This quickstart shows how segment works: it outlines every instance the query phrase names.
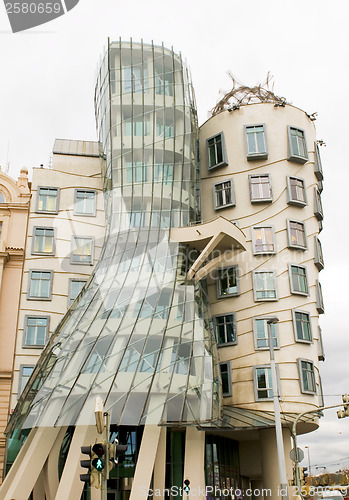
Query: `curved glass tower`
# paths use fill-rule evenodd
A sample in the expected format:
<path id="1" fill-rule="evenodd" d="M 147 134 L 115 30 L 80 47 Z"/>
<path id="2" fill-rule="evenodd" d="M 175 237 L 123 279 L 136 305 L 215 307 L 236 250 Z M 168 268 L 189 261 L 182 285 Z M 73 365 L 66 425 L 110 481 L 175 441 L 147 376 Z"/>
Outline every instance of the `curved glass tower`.
<path id="1" fill-rule="evenodd" d="M 208 423 L 219 418 L 220 404 L 217 352 L 208 320 L 206 291 L 203 283 L 186 280 L 188 267 L 197 256 L 185 246 L 170 239 L 170 228 L 187 226 L 198 221 L 197 121 L 192 88 L 181 57 L 162 47 L 119 41 L 110 44 L 99 70 L 95 98 L 96 117 L 101 149 L 107 220 L 106 236 L 101 258 L 84 292 L 80 295 L 59 326 L 43 354 L 14 414 L 11 425 L 26 428 L 42 426 L 93 425 L 95 398 L 101 396 L 114 424 L 123 425 Z"/>

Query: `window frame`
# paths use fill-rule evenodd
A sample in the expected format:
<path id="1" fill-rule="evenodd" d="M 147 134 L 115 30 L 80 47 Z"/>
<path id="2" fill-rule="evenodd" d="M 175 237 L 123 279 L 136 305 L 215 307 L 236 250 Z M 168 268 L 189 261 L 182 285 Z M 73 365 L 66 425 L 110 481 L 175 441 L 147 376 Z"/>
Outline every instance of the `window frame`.
<path id="1" fill-rule="evenodd" d="M 319 149 L 319 146 L 315 140 L 314 145 L 314 173 L 319 182 L 323 181 L 324 177 L 323 175 L 323 171 L 321 157 Z"/>
<path id="2" fill-rule="evenodd" d="M 288 156 L 287 160 L 289 161 L 293 161 L 298 163 L 305 164 L 309 159 L 307 146 L 305 130 L 299 127 L 288 125 L 287 131 L 288 137 Z M 293 151 L 293 148 L 291 134 L 291 130 L 296 130 L 303 133 L 303 143 L 305 154 L 305 156 L 302 156 Z"/>
<path id="3" fill-rule="evenodd" d="M 229 360 L 227 361 L 221 362 L 219 363 L 220 371 L 220 382 L 222 390 L 222 397 L 231 397 L 232 395 L 232 374 L 231 361 Z M 227 365 L 227 372 L 229 389 L 228 392 L 223 392 L 223 385 L 221 367 L 223 365 Z"/>
<path id="4" fill-rule="evenodd" d="M 206 148 L 207 164 L 207 168 L 209 171 L 221 167 L 227 166 L 228 164 L 227 154 L 225 144 L 224 134 L 223 131 L 221 131 L 206 139 Z M 222 161 L 219 163 L 217 163 L 212 166 L 210 166 L 210 150 L 209 141 L 219 136 L 221 137 L 222 155 Z"/>
<path id="5" fill-rule="evenodd" d="M 291 248 L 304 251 L 308 249 L 307 242 L 307 235 L 305 225 L 305 223 L 301 221 L 294 219 L 287 219 L 287 231 L 288 247 Z M 292 243 L 291 234 L 291 229 L 290 225 L 292 222 L 294 223 L 301 224 L 303 227 L 304 245 L 305 246 Z"/>
<path id="6" fill-rule="evenodd" d="M 325 356 L 323 340 L 322 334 L 322 330 L 320 326 L 318 326 L 318 341 L 317 345 L 318 349 L 318 360 L 321 361 L 325 361 Z"/>
<path id="7" fill-rule="evenodd" d="M 80 282 L 80 283 L 84 282 L 84 286 L 80 289 L 79 295 L 81 291 L 84 287 L 86 284 L 88 280 L 87 279 L 71 278 L 69 279 L 68 290 L 68 308 L 72 305 L 75 300 L 76 296 L 73 300 L 71 297 L 72 285 L 73 282 Z"/>
<path id="8" fill-rule="evenodd" d="M 36 199 L 35 212 L 37 213 L 58 214 L 59 210 L 60 189 L 60 187 L 50 186 L 37 186 Z M 57 193 L 56 198 L 56 206 L 54 210 L 39 210 L 40 191 L 43 189 L 56 190 Z"/>
<path id="9" fill-rule="evenodd" d="M 228 312 L 230 313 L 226 313 L 215 315 L 212 317 L 217 345 L 219 347 L 223 347 L 228 346 L 237 345 L 238 341 L 237 336 L 236 313 L 234 312 Z M 228 316 L 233 316 L 233 320 L 232 324 L 233 328 L 233 332 L 235 340 L 231 342 L 225 342 L 221 343 L 219 340 L 219 336 L 217 330 L 218 325 L 216 320 L 218 319 L 216 318 L 224 318 Z M 225 322 L 223 326 L 227 326 Z M 226 333 L 225 331 L 225 335 L 226 337 Z"/>
<path id="10" fill-rule="evenodd" d="M 276 240 L 274 226 L 272 225 L 257 225 L 251 227 L 251 236 L 253 252 L 254 255 L 271 255 L 276 254 Z M 256 247 L 256 243 L 255 232 L 256 229 L 271 229 L 272 234 L 273 248 L 274 248 L 272 251 L 268 250 L 257 251 Z"/>
<path id="11" fill-rule="evenodd" d="M 271 390 L 273 393 L 273 385 L 272 380 L 271 365 L 269 364 L 263 364 L 261 365 L 257 365 L 253 366 L 253 380 L 255 400 L 257 402 L 269 401 L 273 401 L 273 395 L 272 393 L 271 397 L 263 398 L 259 398 L 258 395 L 258 385 L 257 370 L 260 369 L 269 369 L 270 371 L 271 386 Z M 277 386 L 276 390 L 279 396 L 281 395 L 281 387 L 279 369 L 278 365 L 276 365 L 277 385 Z M 270 390 L 268 387 L 266 390 Z"/>
<path id="12" fill-rule="evenodd" d="M 259 271 L 254 270 L 252 271 L 253 293 L 255 302 L 267 302 L 276 301 L 278 300 L 277 279 L 276 270 L 264 269 L 262 270 L 257 270 Z M 274 287 L 275 293 L 275 297 L 270 298 L 266 297 L 261 298 L 257 298 L 256 279 L 256 275 L 261 273 L 266 274 L 266 273 L 270 273 L 274 276 L 273 277 L 275 288 Z"/>
<path id="13" fill-rule="evenodd" d="M 73 235 L 71 238 L 71 246 L 70 259 L 70 263 L 73 265 L 87 265 L 92 266 L 94 263 L 94 247 L 95 239 L 93 236 Z M 74 261 L 73 256 L 74 258 L 74 243 L 75 239 L 82 239 L 91 240 L 91 255 L 90 262 L 78 262 Z"/>
<path id="14" fill-rule="evenodd" d="M 315 284 L 316 286 L 316 308 L 319 314 L 324 314 L 325 311 L 323 297 L 321 283 L 317 279 Z"/>
<path id="15" fill-rule="evenodd" d="M 307 269 L 305 265 L 295 264 L 289 263 L 288 266 L 289 281 L 291 294 L 306 296 L 309 296 L 309 285 Z M 304 272 L 306 287 L 306 292 L 296 290 L 295 288 L 294 288 L 292 267 L 294 267 L 304 269 L 305 273 Z"/>
<path id="16" fill-rule="evenodd" d="M 229 178 L 213 184 L 213 192 L 214 210 L 218 210 L 230 207 L 235 207 L 236 205 L 235 195 L 233 178 Z M 217 202 L 217 194 L 216 187 L 223 184 L 229 182 L 230 182 L 231 198 L 231 202 L 223 205 L 218 205 Z"/>
<path id="17" fill-rule="evenodd" d="M 49 315 L 38 315 L 28 314 L 24 316 L 24 323 L 23 334 L 22 347 L 26 349 L 30 348 L 33 349 L 43 349 L 45 346 L 49 337 L 50 317 Z M 27 342 L 28 320 L 30 319 L 45 319 L 47 320 L 47 324 L 45 328 L 45 339 L 43 344 L 28 344 Z"/>
<path id="18" fill-rule="evenodd" d="M 238 265 L 231 265 L 233 266 L 228 266 L 216 269 L 217 292 L 217 298 L 220 299 L 228 297 L 232 297 L 239 296 L 240 294 L 240 284 L 239 269 Z M 222 294 L 220 292 L 220 278 L 221 280 L 220 273 L 230 269 L 235 269 L 236 271 L 236 293 L 232 293 Z"/>
<path id="19" fill-rule="evenodd" d="M 320 240 L 317 234 L 314 238 L 314 263 L 318 270 L 320 271 L 325 268 L 324 264 L 324 260 L 323 256 L 322 245 Z"/>
<path id="20" fill-rule="evenodd" d="M 250 174 L 249 177 L 249 181 L 250 199 L 251 203 L 272 203 L 273 199 L 272 185 L 271 182 L 271 175 L 268 173 L 264 173 L 260 174 Z M 254 198 L 253 195 L 252 184 L 251 180 L 252 178 L 256 178 L 259 177 L 267 177 L 268 181 L 270 196 L 266 198 Z"/>
<path id="21" fill-rule="evenodd" d="M 287 176 L 287 204 L 302 207 L 307 206 L 308 202 L 307 197 L 305 180 L 302 178 L 295 176 Z M 292 197 L 291 183 L 291 179 L 295 179 L 303 184 L 303 187 L 304 201 L 299 200 Z"/>
<path id="22" fill-rule="evenodd" d="M 266 131 L 266 124 L 264 123 L 255 123 L 257 124 L 252 124 L 244 125 L 244 136 L 245 140 L 246 156 L 248 161 L 262 159 L 267 159 L 268 157 L 268 147 Z M 263 135 L 264 139 L 265 151 L 261 152 L 253 153 L 249 152 L 248 135 L 247 129 L 251 128 L 255 128 L 256 127 L 263 127 Z"/>
<path id="23" fill-rule="evenodd" d="M 50 301 L 52 300 L 53 278 L 54 273 L 53 270 L 39 269 L 30 269 L 29 271 L 28 278 L 28 282 L 26 299 L 29 300 Z M 45 273 L 46 273 L 50 274 L 49 285 L 49 296 L 47 297 L 42 297 L 34 296 L 30 295 L 31 284 L 32 280 L 32 274 L 36 272 Z"/>
<path id="24" fill-rule="evenodd" d="M 21 364 L 20 367 L 19 372 L 19 376 L 17 390 L 17 399 L 19 399 L 25 388 L 35 368 L 35 365 L 25 364 Z M 23 376 L 23 372 L 25 368 L 32 368 L 32 371 L 28 379 L 26 384 L 23 387 L 22 384 Z"/>
<path id="25" fill-rule="evenodd" d="M 38 226 L 34 226 L 33 229 L 32 236 L 31 255 L 53 256 L 55 255 L 56 241 L 56 228 L 50 227 Z M 52 252 L 39 252 L 35 251 L 35 243 L 36 237 L 37 237 L 35 233 L 37 229 L 46 230 L 52 230 L 53 232 Z"/>
<path id="26" fill-rule="evenodd" d="M 274 316 L 260 315 L 262 316 L 256 316 L 252 318 L 253 329 L 254 341 L 255 350 L 260 351 L 269 350 L 268 332 L 267 327 L 267 321 Z M 267 333 L 265 338 L 267 341 L 267 346 L 258 346 L 257 327 L 257 321 L 264 321 L 265 326 L 264 329 L 264 333 Z M 280 349 L 279 330 L 278 323 L 272 324 L 274 328 L 275 333 L 275 337 L 272 338 L 276 340 L 273 344 L 274 351 Z"/>
<path id="27" fill-rule="evenodd" d="M 74 204 L 73 215 L 77 216 L 90 217 L 96 217 L 97 209 L 97 190 L 88 188 L 76 188 L 74 194 Z M 78 192 L 86 192 L 93 193 L 94 197 L 93 198 L 93 212 L 91 213 L 78 212 L 77 207 L 77 198 Z"/>
<path id="28" fill-rule="evenodd" d="M 304 310 L 298 309 L 292 309 L 292 320 L 295 342 L 299 343 L 312 344 L 313 342 L 313 334 L 311 320 L 311 316 L 310 312 Z M 304 338 L 304 330 L 302 327 L 303 338 L 298 338 L 297 321 L 297 319 L 296 314 L 299 313 L 307 316 L 307 320 L 309 327 L 309 332 L 310 338 L 308 339 Z M 303 324 L 303 319 L 302 322 Z"/>
<path id="29" fill-rule="evenodd" d="M 316 395 L 317 393 L 317 389 L 315 373 L 315 366 L 313 361 L 308 359 L 302 358 L 297 358 L 297 362 L 298 370 L 299 377 L 300 389 L 303 394 Z M 304 382 L 303 371 L 302 366 L 302 362 L 310 363 L 312 366 L 312 375 L 314 390 L 311 390 L 305 389 Z"/>
<path id="30" fill-rule="evenodd" d="M 323 210 L 322 202 L 321 197 L 320 191 L 316 188 L 314 188 L 314 214 L 319 221 L 322 221 L 324 217 Z"/>

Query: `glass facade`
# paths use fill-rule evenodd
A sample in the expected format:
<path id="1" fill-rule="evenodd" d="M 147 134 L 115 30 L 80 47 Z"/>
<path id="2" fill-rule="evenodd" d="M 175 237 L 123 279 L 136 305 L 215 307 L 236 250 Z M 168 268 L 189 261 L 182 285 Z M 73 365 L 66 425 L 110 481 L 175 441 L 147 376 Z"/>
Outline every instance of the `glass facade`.
<path id="1" fill-rule="evenodd" d="M 96 86 L 95 105 L 102 161 L 107 227 L 101 257 L 84 291 L 74 303 L 52 336 L 12 417 L 10 428 L 39 426 L 94 425 L 94 406 L 96 396 L 103 396 L 105 410 L 111 414 L 111 423 L 121 425 L 210 423 L 219 417 L 221 406 L 217 350 L 207 311 L 208 298 L 204 283 L 193 283 L 186 280 L 186 264 L 189 260 L 186 247 L 170 239 L 171 227 L 187 226 L 200 220 L 198 197 L 197 125 L 194 98 L 187 70 L 179 56 L 161 46 L 119 41 L 111 43 L 101 63 Z"/>

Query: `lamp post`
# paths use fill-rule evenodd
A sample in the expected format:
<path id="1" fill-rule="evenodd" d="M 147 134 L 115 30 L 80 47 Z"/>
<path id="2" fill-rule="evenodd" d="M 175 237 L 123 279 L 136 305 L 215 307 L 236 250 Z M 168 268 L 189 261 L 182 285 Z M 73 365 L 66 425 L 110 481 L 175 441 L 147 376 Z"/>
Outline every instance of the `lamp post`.
<path id="1" fill-rule="evenodd" d="M 307 448 L 308 456 L 308 460 L 309 476 L 313 475 L 311 473 L 310 453 L 310 449 L 309 446 L 305 446 L 306 450 Z"/>
<path id="2" fill-rule="evenodd" d="M 277 378 L 276 367 L 275 362 L 273 341 L 271 325 L 278 323 L 279 319 L 277 317 L 273 317 L 267 320 L 268 342 L 269 345 L 270 361 L 272 380 L 272 387 L 274 407 L 276 437 L 278 460 L 281 496 L 283 500 L 288 500 L 288 495 L 287 480 L 284 447 L 281 422 Z"/>

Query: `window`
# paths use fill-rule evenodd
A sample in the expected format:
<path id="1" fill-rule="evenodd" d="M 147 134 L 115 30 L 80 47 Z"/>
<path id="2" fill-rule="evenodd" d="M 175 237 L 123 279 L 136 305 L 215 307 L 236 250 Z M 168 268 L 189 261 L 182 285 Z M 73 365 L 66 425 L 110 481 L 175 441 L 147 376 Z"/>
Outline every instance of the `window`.
<path id="1" fill-rule="evenodd" d="M 253 271 L 253 277 L 254 297 L 255 301 L 260 301 L 277 300 L 276 280 L 276 276 L 275 271 Z"/>
<path id="2" fill-rule="evenodd" d="M 224 345 L 228 344 L 229 345 L 237 343 L 236 324 L 235 319 L 235 313 L 229 313 L 231 314 L 226 314 L 213 317 L 213 321 L 218 345 Z"/>
<path id="3" fill-rule="evenodd" d="M 1 220 L 0 222 L 0 238 L 1 240 L 3 226 L 3 222 Z"/>
<path id="4" fill-rule="evenodd" d="M 325 361 L 325 356 L 323 342 L 322 335 L 322 331 L 320 327 L 318 327 L 318 345 L 317 343 L 318 349 L 318 360 L 321 361 Z"/>
<path id="5" fill-rule="evenodd" d="M 36 212 L 54 213 L 58 213 L 59 192 L 59 188 L 47 187 L 38 187 Z"/>
<path id="6" fill-rule="evenodd" d="M 148 167 L 148 165 L 143 163 L 144 162 L 127 162 L 126 165 L 126 179 L 127 183 L 142 183 L 147 181 Z"/>
<path id="7" fill-rule="evenodd" d="M 217 294 L 219 298 L 230 296 L 234 296 L 239 294 L 239 284 L 238 269 L 237 265 L 232 267 L 217 270 Z"/>
<path id="8" fill-rule="evenodd" d="M 315 265 L 318 269 L 320 272 L 324 267 L 324 261 L 322 247 L 321 242 L 317 236 L 315 236 L 314 243 L 314 249 L 315 247 L 314 256 L 314 263 Z"/>
<path id="9" fill-rule="evenodd" d="M 31 270 L 29 273 L 29 284 L 27 298 L 29 300 L 51 300 L 52 288 L 53 271 L 44 271 Z"/>
<path id="10" fill-rule="evenodd" d="M 307 205 L 307 201 L 305 187 L 305 181 L 300 178 L 288 176 L 287 179 L 287 203 L 290 205 L 294 205 L 302 207 Z"/>
<path id="11" fill-rule="evenodd" d="M 291 248 L 305 250 L 307 247 L 306 241 L 305 226 L 303 222 L 292 220 L 287 220 L 288 245 Z"/>
<path id="12" fill-rule="evenodd" d="M 265 316 L 263 317 L 257 317 L 253 318 L 253 322 L 254 342 L 256 350 L 264 350 L 269 349 L 268 332 L 268 326 L 267 322 L 269 318 Z M 270 324 L 273 341 L 273 345 L 274 349 L 279 349 L 279 345 L 278 324 Z"/>
<path id="13" fill-rule="evenodd" d="M 312 342 L 312 334 L 310 316 L 309 312 L 294 310 L 292 311 L 293 321 L 293 329 L 294 327 L 295 340 L 299 342 Z"/>
<path id="14" fill-rule="evenodd" d="M 2 192 L 0 192 L 0 203 L 6 203 L 5 197 L 4 196 Z"/>
<path id="15" fill-rule="evenodd" d="M 315 187 L 314 192 L 314 213 L 318 220 L 323 220 L 323 211 L 321 197 L 320 192 Z"/>
<path id="16" fill-rule="evenodd" d="M 290 289 L 292 294 L 309 295 L 306 266 L 301 266 L 289 264 L 289 269 Z"/>
<path id="17" fill-rule="evenodd" d="M 228 164 L 226 156 L 223 133 L 220 133 L 208 139 L 207 140 L 207 151 L 208 165 L 208 169 L 212 169 L 218 167 L 226 166 Z"/>
<path id="18" fill-rule="evenodd" d="M 300 381 L 301 393 L 316 394 L 316 385 L 315 378 L 314 365 L 312 361 L 298 358 L 297 363 L 298 361 L 298 366 Z"/>
<path id="19" fill-rule="evenodd" d="M 34 226 L 33 233 L 32 254 L 54 255 L 55 251 L 55 232 L 53 228 L 35 227 Z"/>
<path id="20" fill-rule="evenodd" d="M 160 137 L 169 138 L 174 137 L 174 124 L 173 119 L 171 120 L 166 120 L 163 116 L 158 114 L 156 118 L 157 119 L 156 124 L 156 135 Z"/>
<path id="21" fill-rule="evenodd" d="M 86 237 L 74 236 L 72 239 L 71 263 L 76 264 L 86 264 L 93 265 L 93 247 L 94 241 L 93 237 Z"/>
<path id="22" fill-rule="evenodd" d="M 324 303 L 323 298 L 321 285 L 319 281 L 316 281 L 316 308 L 320 315 L 324 313 Z"/>
<path id="23" fill-rule="evenodd" d="M 271 226 L 266 226 L 264 227 L 256 226 L 252 228 L 252 238 L 253 252 L 256 256 L 256 254 L 273 254 L 276 250 L 274 228 Z"/>
<path id="24" fill-rule="evenodd" d="M 174 166 L 175 165 L 169 164 L 154 164 L 154 182 L 158 183 L 162 182 L 164 184 L 171 184 L 173 180 Z"/>
<path id="25" fill-rule="evenodd" d="M 272 202 L 272 195 L 270 175 L 268 174 L 261 175 L 249 175 L 250 193 L 250 198 L 252 203 L 261 202 Z"/>
<path id="26" fill-rule="evenodd" d="M 318 145 L 315 141 L 314 146 L 314 152 L 315 150 L 314 157 L 314 171 L 315 175 L 319 182 L 321 182 L 323 179 L 323 171 L 321 159 L 319 150 L 319 146 Z"/>
<path id="27" fill-rule="evenodd" d="M 25 316 L 24 338 L 23 345 L 25 347 L 43 347 L 45 344 L 48 337 L 49 329 L 49 316 L 37 316 L 39 317 L 31 316 Z"/>
<path id="28" fill-rule="evenodd" d="M 233 180 L 231 179 L 218 183 L 214 184 L 213 188 L 214 204 L 215 209 L 235 206 L 235 200 L 233 184 Z"/>
<path id="29" fill-rule="evenodd" d="M 293 161 L 304 164 L 308 159 L 307 147 L 306 143 L 305 134 L 304 130 L 297 128 L 289 126 L 288 129 L 288 149 L 289 147 L 288 156 L 288 160 Z"/>
<path id="30" fill-rule="evenodd" d="M 148 120 L 144 121 L 140 118 L 136 119 L 136 117 L 134 120 L 128 119 L 124 119 L 125 135 L 126 136 L 148 136 L 150 133 L 150 124 Z"/>
<path id="31" fill-rule="evenodd" d="M 69 286 L 69 291 L 68 304 L 69 306 L 73 303 L 75 299 L 79 294 L 82 289 L 83 289 L 87 281 L 85 280 L 74 279 L 70 279 Z"/>
<path id="32" fill-rule="evenodd" d="M 18 388 L 18 392 L 17 397 L 19 398 L 23 391 L 34 369 L 34 365 L 20 365 L 19 381 Z"/>
<path id="33" fill-rule="evenodd" d="M 162 68 L 160 69 L 154 68 L 155 78 L 155 91 L 157 95 L 162 95 L 173 96 L 173 74 L 172 69 L 164 73 Z"/>
<path id="34" fill-rule="evenodd" d="M 249 125 L 244 127 L 245 131 L 245 135 L 247 156 L 247 160 L 260 159 L 267 159 L 268 155 L 266 140 L 265 125 L 263 124 L 259 124 L 257 125 Z"/>
<path id="35" fill-rule="evenodd" d="M 142 67 L 141 63 L 140 65 L 131 67 L 123 67 L 124 89 L 125 93 L 140 93 L 148 91 L 147 80 L 147 69 Z"/>
<path id="36" fill-rule="evenodd" d="M 75 192 L 75 198 L 74 215 L 92 216 L 96 216 L 96 191 L 92 190 L 76 189 Z"/>
<path id="37" fill-rule="evenodd" d="M 253 367 L 254 383 L 255 393 L 255 397 L 256 401 L 272 400 L 273 396 L 273 388 L 271 368 L 268 364 L 263 366 L 259 366 Z"/>
<path id="38" fill-rule="evenodd" d="M 223 397 L 231 396 L 232 394 L 231 373 L 231 365 L 229 361 L 228 362 L 224 362 L 220 363 L 220 369 L 222 388 L 222 393 Z"/>

